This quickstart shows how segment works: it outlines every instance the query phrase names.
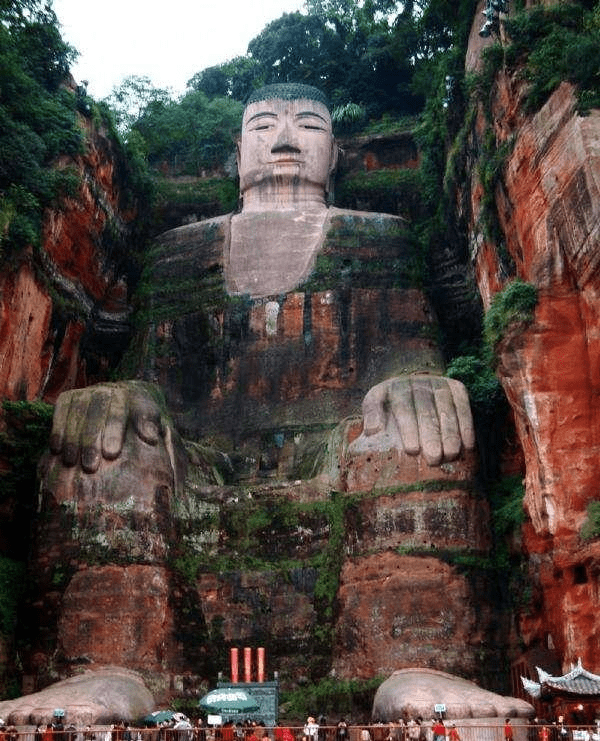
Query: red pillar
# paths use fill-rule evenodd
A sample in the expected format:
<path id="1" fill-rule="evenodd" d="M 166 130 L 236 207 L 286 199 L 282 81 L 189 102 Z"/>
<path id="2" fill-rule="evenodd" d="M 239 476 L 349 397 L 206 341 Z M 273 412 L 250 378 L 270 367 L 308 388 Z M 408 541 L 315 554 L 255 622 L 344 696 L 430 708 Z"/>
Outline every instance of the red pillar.
<path id="1" fill-rule="evenodd" d="M 244 647 L 244 682 L 248 683 L 252 681 L 252 647 Z"/>
<path id="2" fill-rule="evenodd" d="M 238 648 L 230 648 L 230 672 L 231 682 L 235 684 L 239 682 L 239 655 Z"/>
<path id="3" fill-rule="evenodd" d="M 260 646 L 257 650 L 257 682 L 265 682 L 265 648 Z"/>

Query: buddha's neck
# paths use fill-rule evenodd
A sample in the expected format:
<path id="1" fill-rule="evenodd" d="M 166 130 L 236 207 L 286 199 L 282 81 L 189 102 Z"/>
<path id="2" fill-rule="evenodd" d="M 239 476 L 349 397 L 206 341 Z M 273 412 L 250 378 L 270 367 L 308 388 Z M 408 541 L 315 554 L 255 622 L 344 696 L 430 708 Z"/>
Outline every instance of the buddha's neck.
<path id="1" fill-rule="evenodd" d="M 299 187 L 290 186 L 287 182 L 283 188 L 275 181 L 271 181 L 267 184 L 263 184 L 259 187 L 247 189 L 243 195 L 243 212 L 277 211 L 282 210 L 319 211 L 326 209 L 325 195 L 322 187 L 304 183 Z"/>

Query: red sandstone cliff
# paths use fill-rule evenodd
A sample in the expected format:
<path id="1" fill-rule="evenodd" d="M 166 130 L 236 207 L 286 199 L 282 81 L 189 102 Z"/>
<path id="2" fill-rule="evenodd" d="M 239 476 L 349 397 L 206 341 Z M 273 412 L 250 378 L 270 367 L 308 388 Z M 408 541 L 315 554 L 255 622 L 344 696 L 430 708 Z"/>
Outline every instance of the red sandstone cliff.
<path id="1" fill-rule="evenodd" d="M 526 493 L 524 503 L 528 518 L 522 537 L 535 594 L 526 614 L 520 615 L 520 627 L 526 648 L 554 648 L 565 669 L 579 657 L 592 672 L 600 670 L 598 651 L 598 575 L 600 571 L 600 542 L 581 539 L 581 528 L 587 517 L 587 505 L 599 497 L 597 466 L 600 443 L 600 341 L 599 328 L 600 254 L 600 110 L 594 110 L 585 118 L 577 114 L 573 88 L 564 82 L 535 115 L 523 113 L 523 81 L 504 73 L 498 75 L 492 93 L 492 125 L 497 144 L 513 140 L 494 198 L 508 253 L 515 265 L 515 276 L 534 285 L 539 295 L 534 320 L 528 327 L 513 327 L 500 343 L 498 372 L 514 413 L 518 435 L 524 452 Z M 485 240 L 477 226 L 482 207 L 483 190 L 474 170 L 471 182 L 471 239 L 479 289 L 486 307 L 508 280 L 502 268 L 497 246 Z M 474 25 L 467 65 L 476 65 L 481 43 Z M 474 139 L 481 141 L 487 124 L 480 109 Z"/>
<path id="2" fill-rule="evenodd" d="M 66 200 L 60 209 L 47 212 L 44 219 L 41 250 L 36 256 L 31 252 L 22 255 L 14 267 L 5 267 L 0 278 L 0 399 L 31 399 L 41 398 L 53 402 L 61 391 L 105 378 L 127 336 L 127 292 L 123 272 L 125 237 L 134 212 L 121 209 L 124 177 L 117 148 L 107 131 L 95 125 L 91 119 L 80 116 L 80 124 L 85 133 L 86 151 L 74 160 L 65 158 L 56 166 L 74 168 L 81 179 L 77 195 Z"/>

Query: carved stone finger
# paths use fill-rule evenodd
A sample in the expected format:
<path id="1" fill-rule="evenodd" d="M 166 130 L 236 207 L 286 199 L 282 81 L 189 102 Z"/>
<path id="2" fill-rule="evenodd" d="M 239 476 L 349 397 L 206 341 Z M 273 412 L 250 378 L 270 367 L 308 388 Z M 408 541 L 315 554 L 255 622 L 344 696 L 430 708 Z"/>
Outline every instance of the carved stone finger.
<path id="1" fill-rule="evenodd" d="M 49 444 L 52 454 L 60 454 L 63 448 L 69 410 L 71 401 L 72 392 L 62 392 L 58 398 L 55 407 L 53 416 L 52 427 Z"/>
<path id="2" fill-rule="evenodd" d="M 100 386 L 90 389 L 91 396 L 86 417 L 81 434 L 81 463 L 83 470 L 90 474 L 97 471 L 102 460 L 102 440 L 106 425 L 112 394 L 111 388 L 106 386 Z"/>
<path id="3" fill-rule="evenodd" d="M 468 394 L 465 386 L 459 381 L 455 379 L 448 379 L 449 386 L 452 394 L 457 414 L 458 422 L 463 445 L 466 450 L 474 450 L 476 442 L 474 426 Z"/>
<path id="4" fill-rule="evenodd" d="M 403 450 L 408 454 L 414 456 L 418 455 L 422 449 L 419 436 L 419 429 L 411 382 L 409 378 L 395 378 L 392 383 L 389 391 L 391 411 L 401 440 Z"/>
<path id="5" fill-rule="evenodd" d="M 451 461 L 456 459 L 460 454 L 462 446 L 461 436 L 456 411 L 452 394 L 446 379 L 441 378 L 439 379 L 432 379 L 432 384 L 439 423 L 444 461 Z"/>
<path id="6" fill-rule="evenodd" d="M 370 436 L 382 431 L 385 427 L 385 406 L 387 402 L 387 396 L 388 384 L 384 382 L 372 387 L 365 396 L 362 404 L 363 420 L 363 432 L 366 436 Z"/>
<path id="7" fill-rule="evenodd" d="M 86 419 L 90 398 L 89 390 L 85 390 L 72 391 L 66 422 L 64 439 L 62 449 L 62 458 L 64 465 L 69 467 L 74 465 L 79 462 L 81 437 L 81 432 Z"/>
<path id="8" fill-rule="evenodd" d="M 129 414 L 128 393 L 126 388 L 116 384 L 112 387 L 110 402 L 103 434 L 102 439 L 102 455 L 108 460 L 113 460 L 119 456 L 123 447 Z"/>
<path id="9" fill-rule="evenodd" d="M 442 462 L 443 454 L 440 426 L 431 382 L 428 377 L 421 378 L 411 378 L 411 382 L 421 445 L 421 451 L 428 465 L 437 466 Z"/>

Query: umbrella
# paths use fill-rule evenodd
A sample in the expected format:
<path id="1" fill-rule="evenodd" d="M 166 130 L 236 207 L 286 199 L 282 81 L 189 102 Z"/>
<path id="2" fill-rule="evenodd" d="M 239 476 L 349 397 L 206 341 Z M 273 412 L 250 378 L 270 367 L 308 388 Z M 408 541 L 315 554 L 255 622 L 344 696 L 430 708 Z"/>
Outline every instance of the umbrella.
<path id="1" fill-rule="evenodd" d="M 212 690 L 199 700 L 199 704 L 203 709 L 214 714 L 241 714 L 255 711 L 261 709 L 257 700 L 244 690 L 240 689 L 225 688 Z"/>
<path id="2" fill-rule="evenodd" d="M 179 721 L 184 720 L 188 720 L 184 714 L 170 710 L 158 710 L 160 711 L 155 711 L 143 718 L 143 722 L 147 724 L 158 724 L 164 722 L 169 722 L 173 720 Z"/>

